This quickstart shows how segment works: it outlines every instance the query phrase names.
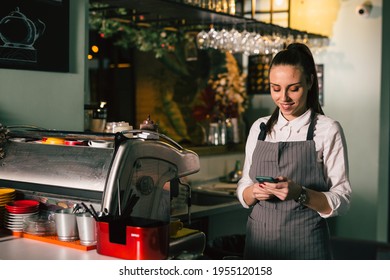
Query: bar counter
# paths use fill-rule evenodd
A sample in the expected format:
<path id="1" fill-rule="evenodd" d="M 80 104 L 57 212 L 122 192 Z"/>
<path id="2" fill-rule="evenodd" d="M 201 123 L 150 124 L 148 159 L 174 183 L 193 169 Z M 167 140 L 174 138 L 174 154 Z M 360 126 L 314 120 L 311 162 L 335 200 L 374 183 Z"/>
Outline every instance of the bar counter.
<path id="1" fill-rule="evenodd" d="M 116 258 L 99 254 L 95 249 L 89 250 L 82 250 L 36 240 L 10 235 L 9 231 L 2 229 L 0 231 L 0 259 L 3 260 L 119 260 Z M 191 219 L 195 221 L 201 219 L 208 219 L 210 224 L 209 228 L 212 235 L 221 230 L 223 234 L 229 232 L 225 230 L 225 226 L 220 224 L 221 220 L 221 215 L 228 218 L 227 220 L 231 219 L 232 213 L 242 210 L 242 207 L 237 200 L 232 202 L 223 204 L 208 206 L 203 206 L 193 205 L 191 208 Z M 172 216 L 183 218 L 183 222 L 188 223 L 187 217 L 188 219 L 187 213 L 181 212 Z M 219 225 L 216 222 L 214 230 L 212 223 L 218 220 Z M 186 225 L 186 227 L 191 228 L 191 225 Z M 233 226 L 229 226 L 232 228 L 237 228 Z"/>

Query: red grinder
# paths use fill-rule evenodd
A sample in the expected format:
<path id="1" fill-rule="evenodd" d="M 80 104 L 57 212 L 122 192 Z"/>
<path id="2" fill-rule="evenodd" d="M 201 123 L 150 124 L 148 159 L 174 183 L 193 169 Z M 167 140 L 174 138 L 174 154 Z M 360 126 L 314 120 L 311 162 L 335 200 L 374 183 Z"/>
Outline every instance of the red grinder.
<path id="1" fill-rule="evenodd" d="M 97 223 L 97 252 L 100 254 L 126 259 L 135 260 L 154 260 L 167 259 L 169 252 L 169 224 L 161 221 L 151 220 L 142 218 L 130 217 L 125 219 L 121 218 L 117 218 L 110 216 L 101 217 Z"/>

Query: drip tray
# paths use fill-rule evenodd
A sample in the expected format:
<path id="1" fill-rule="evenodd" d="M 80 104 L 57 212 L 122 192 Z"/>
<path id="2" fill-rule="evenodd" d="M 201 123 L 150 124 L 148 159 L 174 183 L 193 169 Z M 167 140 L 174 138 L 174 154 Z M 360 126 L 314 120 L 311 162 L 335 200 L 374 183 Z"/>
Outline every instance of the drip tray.
<path id="1" fill-rule="evenodd" d="M 198 231 L 179 238 L 170 238 L 169 255 L 169 259 L 182 258 L 180 257 L 184 252 L 188 256 L 196 257 L 202 255 L 204 251 L 206 243 L 206 235 L 202 232 Z M 185 228 L 182 229 L 185 230 Z"/>

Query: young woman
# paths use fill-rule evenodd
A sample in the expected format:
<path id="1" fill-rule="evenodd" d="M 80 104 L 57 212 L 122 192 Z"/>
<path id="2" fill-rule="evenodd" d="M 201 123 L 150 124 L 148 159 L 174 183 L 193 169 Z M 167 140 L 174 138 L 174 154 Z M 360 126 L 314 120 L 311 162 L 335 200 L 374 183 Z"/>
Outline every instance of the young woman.
<path id="1" fill-rule="evenodd" d="M 330 238 L 326 218 L 343 214 L 349 209 L 351 192 L 351 188 L 348 176 L 348 162 L 346 144 L 342 129 L 339 123 L 324 115 L 319 102 L 318 80 L 314 60 L 309 48 L 305 44 L 294 43 L 276 55 L 271 63 L 269 76 L 270 80 L 271 96 L 276 106 L 275 110 L 271 116 L 263 117 L 255 121 L 251 128 L 247 139 L 242 179 L 238 182 L 237 195 L 243 207 L 254 207 L 248 219 L 244 255 L 244 259 L 331 259 Z M 256 176 L 267 176 L 275 178 L 277 182 L 257 182 Z"/>

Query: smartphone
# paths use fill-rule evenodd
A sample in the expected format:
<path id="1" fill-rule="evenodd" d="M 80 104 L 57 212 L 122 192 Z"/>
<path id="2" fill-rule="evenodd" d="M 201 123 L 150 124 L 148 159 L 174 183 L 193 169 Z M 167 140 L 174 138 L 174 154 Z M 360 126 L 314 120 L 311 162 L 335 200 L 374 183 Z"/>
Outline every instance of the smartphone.
<path id="1" fill-rule="evenodd" d="M 267 182 L 276 183 L 279 181 L 275 178 L 267 176 L 257 176 L 256 179 L 259 183 Z"/>

